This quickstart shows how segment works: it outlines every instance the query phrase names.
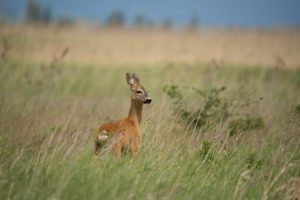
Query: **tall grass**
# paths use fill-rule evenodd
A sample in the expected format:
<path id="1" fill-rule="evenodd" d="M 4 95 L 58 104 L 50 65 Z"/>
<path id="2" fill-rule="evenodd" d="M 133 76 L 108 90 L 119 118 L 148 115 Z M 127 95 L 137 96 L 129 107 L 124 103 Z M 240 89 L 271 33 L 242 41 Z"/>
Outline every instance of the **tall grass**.
<path id="1" fill-rule="evenodd" d="M 287 28 L 267 30 L 259 29 L 239 29 L 235 28 L 217 29 L 201 28 L 201 30 L 193 32 L 179 31 L 163 31 L 155 29 L 149 30 L 117 29 L 119 30 L 103 29 L 98 27 L 80 26 L 69 27 L 64 28 L 52 26 L 6 25 L 0 26 L 0 52 L 6 49 L 5 58 L 13 58 L 21 62 L 33 63 L 44 63 L 51 62 L 53 57 L 68 46 L 70 53 L 64 61 L 68 63 L 81 63 L 97 65 L 106 65 L 112 67 L 118 65 L 138 65 L 146 63 L 154 64 L 170 62 L 179 63 L 183 63 L 210 62 L 217 66 L 222 66 L 227 63 L 257 65 L 295 68 L 300 65 L 299 53 L 300 35 L 299 29 L 289 29 Z"/>
<path id="2" fill-rule="evenodd" d="M 205 66 L 193 65 L 183 67 L 179 65 L 165 66 L 102 67 L 92 66 L 58 65 L 56 70 L 49 65 L 24 64 L 11 61 L 1 61 L 0 68 L 0 199 L 277 199 L 290 198 L 299 194 L 300 158 L 300 114 L 298 109 L 300 102 L 300 70 L 277 70 L 252 67 L 227 66 L 219 70 L 209 65 Z M 163 91 L 164 85 L 173 84 L 201 89 L 226 86 L 226 90 L 220 94 L 222 99 L 228 99 L 230 113 L 235 113 L 237 117 L 260 116 L 266 125 L 261 129 L 245 131 L 230 137 L 229 120 L 219 121 L 209 129 L 199 128 L 188 128 L 178 121 L 179 115 L 171 101 Z M 93 135 L 98 125 L 110 119 L 116 119 L 126 116 L 129 106 L 130 96 L 128 87 L 125 82 L 125 74 L 128 70 L 139 75 L 153 99 L 153 104 L 144 107 L 142 127 L 142 142 L 136 159 L 130 160 L 129 156 L 116 161 L 110 154 L 100 161 L 93 155 Z M 201 102 L 187 90 L 183 101 L 193 108 L 201 106 Z"/>

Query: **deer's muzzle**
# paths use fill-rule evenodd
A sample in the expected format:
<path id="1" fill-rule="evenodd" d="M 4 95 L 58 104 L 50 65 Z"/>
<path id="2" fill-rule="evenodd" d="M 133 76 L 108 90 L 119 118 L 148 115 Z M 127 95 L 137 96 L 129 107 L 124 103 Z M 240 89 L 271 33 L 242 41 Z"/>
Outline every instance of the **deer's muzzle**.
<path id="1" fill-rule="evenodd" d="M 149 104 L 153 101 L 152 100 L 151 98 L 147 98 L 144 102 L 144 104 Z"/>

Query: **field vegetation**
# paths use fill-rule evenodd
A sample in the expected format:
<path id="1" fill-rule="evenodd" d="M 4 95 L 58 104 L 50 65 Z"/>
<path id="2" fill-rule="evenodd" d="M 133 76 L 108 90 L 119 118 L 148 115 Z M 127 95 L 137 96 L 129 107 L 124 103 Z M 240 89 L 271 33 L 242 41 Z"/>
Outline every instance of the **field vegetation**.
<path id="1" fill-rule="evenodd" d="M 0 199 L 184 199 L 295 199 L 300 197 L 300 73 L 299 65 L 300 37 L 293 31 L 282 30 L 273 32 L 246 30 L 237 31 L 221 30 L 188 33 L 128 30 L 84 30 L 79 27 L 77 36 L 74 29 L 30 27 L 4 27 L 0 32 L 1 47 L 0 76 Z M 130 92 L 125 80 L 126 71 L 138 74 L 153 100 L 152 104 L 143 106 L 142 141 L 137 157 L 132 161 L 128 155 L 118 161 L 109 154 L 100 161 L 93 153 L 93 140 L 96 129 L 101 123 L 127 116 L 130 102 Z M 250 51 L 255 53 L 247 56 Z"/>

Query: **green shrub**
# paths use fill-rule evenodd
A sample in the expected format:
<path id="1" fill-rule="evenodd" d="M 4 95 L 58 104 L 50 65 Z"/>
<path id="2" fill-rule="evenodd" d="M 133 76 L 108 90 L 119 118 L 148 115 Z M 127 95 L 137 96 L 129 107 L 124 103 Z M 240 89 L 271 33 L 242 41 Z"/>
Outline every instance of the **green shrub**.
<path id="1" fill-rule="evenodd" d="M 179 92 L 179 87 L 176 85 L 168 85 L 164 87 L 163 90 L 173 101 L 173 103 L 179 103 L 182 99 L 182 95 L 180 91 Z"/>
<path id="2" fill-rule="evenodd" d="M 229 134 L 232 136 L 242 132 L 245 132 L 251 130 L 259 129 L 264 127 L 264 122 L 262 117 L 253 118 L 251 117 L 246 117 L 244 118 L 240 118 L 233 120 L 229 123 Z"/>
<path id="3" fill-rule="evenodd" d="M 176 85 L 164 86 L 164 92 L 169 96 L 173 103 L 175 107 L 174 113 L 179 113 L 180 119 L 179 121 L 189 126 L 198 128 L 203 127 L 207 128 L 211 125 L 217 122 L 223 121 L 227 119 L 229 115 L 228 107 L 228 103 L 226 99 L 220 97 L 221 92 L 222 92 L 227 88 L 225 87 L 202 90 L 196 88 L 180 87 Z M 188 106 L 188 102 L 184 101 L 182 92 L 192 91 L 192 95 L 194 95 L 196 99 L 195 100 L 200 103 L 196 105 L 196 108 L 192 108 Z"/>

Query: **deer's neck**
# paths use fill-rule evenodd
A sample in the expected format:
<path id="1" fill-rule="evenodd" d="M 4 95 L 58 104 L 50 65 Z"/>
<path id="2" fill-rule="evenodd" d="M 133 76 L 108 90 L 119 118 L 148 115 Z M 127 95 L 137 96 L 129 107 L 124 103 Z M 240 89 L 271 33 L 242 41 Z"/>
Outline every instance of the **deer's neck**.
<path id="1" fill-rule="evenodd" d="M 131 100 L 131 104 L 128 117 L 129 118 L 133 120 L 139 124 L 141 124 L 142 119 L 142 115 L 143 103 L 139 101 L 132 99 Z"/>

